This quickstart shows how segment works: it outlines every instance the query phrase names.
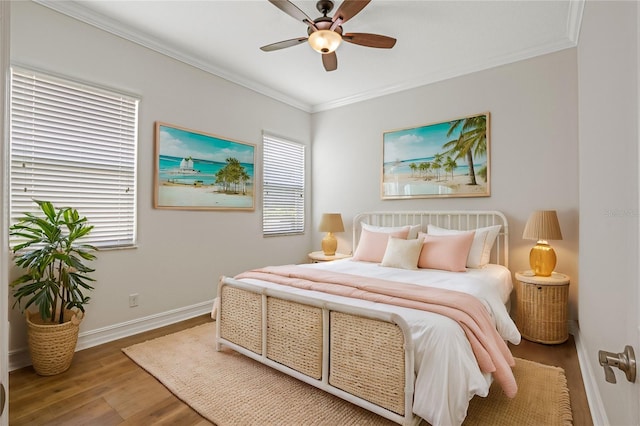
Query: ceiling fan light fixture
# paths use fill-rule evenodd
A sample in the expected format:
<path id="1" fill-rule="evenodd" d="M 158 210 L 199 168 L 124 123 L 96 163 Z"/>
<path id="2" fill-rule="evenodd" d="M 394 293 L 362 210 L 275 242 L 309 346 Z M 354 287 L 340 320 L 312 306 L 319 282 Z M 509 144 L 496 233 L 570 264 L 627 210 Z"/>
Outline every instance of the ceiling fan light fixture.
<path id="1" fill-rule="evenodd" d="M 340 34 L 334 31 L 330 30 L 318 30 L 310 34 L 308 38 L 308 42 L 313 49 L 320 53 L 325 54 L 333 52 L 338 48 L 342 41 L 342 38 Z"/>

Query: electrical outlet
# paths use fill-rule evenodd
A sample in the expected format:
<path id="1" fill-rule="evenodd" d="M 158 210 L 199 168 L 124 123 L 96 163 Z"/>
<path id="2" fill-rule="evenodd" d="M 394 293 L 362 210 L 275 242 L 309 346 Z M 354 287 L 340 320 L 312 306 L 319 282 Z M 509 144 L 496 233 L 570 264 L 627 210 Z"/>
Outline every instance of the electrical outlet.
<path id="1" fill-rule="evenodd" d="M 134 293 L 129 295 L 129 307 L 134 307 L 138 306 L 138 297 L 139 297 L 138 293 Z"/>

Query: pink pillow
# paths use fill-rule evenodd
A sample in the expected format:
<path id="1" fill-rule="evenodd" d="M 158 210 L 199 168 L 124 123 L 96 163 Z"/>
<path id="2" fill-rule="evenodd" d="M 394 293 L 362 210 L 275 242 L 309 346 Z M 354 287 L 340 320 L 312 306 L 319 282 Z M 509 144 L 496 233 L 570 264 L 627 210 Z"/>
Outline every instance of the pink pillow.
<path id="1" fill-rule="evenodd" d="M 438 269 L 456 272 L 462 272 L 466 271 L 466 262 L 469 251 L 474 239 L 475 231 L 471 231 L 453 235 L 431 235 L 420 232 L 419 237 L 424 237 L 424 241 L 418 262 L 418 268 Z"/>
<path id="2" fill-rule="evenodd" d="M 364 229 L 363 228 L 360 237 L 359 242 L 353 257 L 353 260 L 372 262 L 381 262 L 384 256 L 389 238 L 394 237 L 405 239 L 407 238 L 409 231 L 409 226 L 407 228 L 399 231 L 389 232 L 375 232 Z"/>

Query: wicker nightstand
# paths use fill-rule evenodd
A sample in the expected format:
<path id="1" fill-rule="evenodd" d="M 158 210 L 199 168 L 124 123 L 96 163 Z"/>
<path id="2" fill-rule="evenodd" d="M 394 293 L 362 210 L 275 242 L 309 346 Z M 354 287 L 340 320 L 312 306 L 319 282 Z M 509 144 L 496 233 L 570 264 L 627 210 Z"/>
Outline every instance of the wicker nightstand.
<path id="1" fill-rule="evenodd" d="M 567 275 L 554 272 L 550 277 L 535 276 L 532 271 L 516 272 L 517 313 L 516 318 L 516 323 L 523 337 L 531 341 L 548 344 L 556 344 L 565 342 L 568 338 L 568 293 L 570 280 Z"/>
<path id="2" fill-rule="evenodd" d="M 332 256 L 327 256 L 321 251 L 314 251 L 316 252 L 309 253 L 308 256 L 312 264 L 313 263 L 326 262 L 341 259 L 348 258 L 352 256 L 348 254 L 336 253 Z"/>

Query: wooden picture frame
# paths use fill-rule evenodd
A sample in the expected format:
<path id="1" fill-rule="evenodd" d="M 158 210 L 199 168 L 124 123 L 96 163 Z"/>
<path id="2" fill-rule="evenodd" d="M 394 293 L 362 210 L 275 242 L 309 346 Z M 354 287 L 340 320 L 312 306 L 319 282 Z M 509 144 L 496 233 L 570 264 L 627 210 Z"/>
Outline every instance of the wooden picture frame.
<path id="1" fill-rule="evenodd" d="M 237 141 L 215 135 L 184 128 L 161 122 L 155 122 L 155 141 L 154 208 L 162 209 L 211 210 L 244 210 L 253 211 L 255 207 L 255 145 Z"/>
<path id="2" fill-rule="evenodd" d="M 451 197 L 483 197 L 490 196 L 490 114 L 487 112 L 479 114 L 427 125 L 390 131 L 383 133 L 383 156 L 381 189 L 382 199 L 444 198 Z"/>

